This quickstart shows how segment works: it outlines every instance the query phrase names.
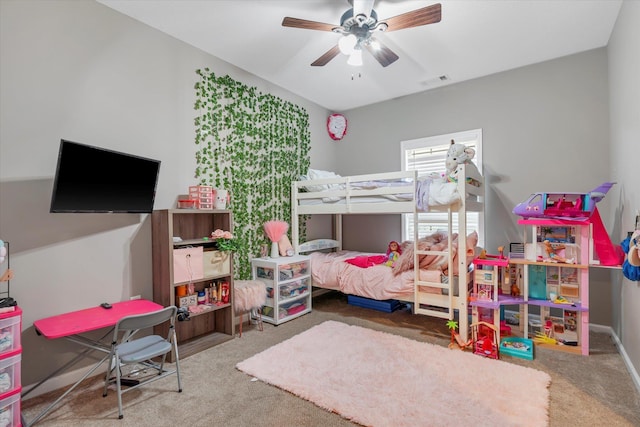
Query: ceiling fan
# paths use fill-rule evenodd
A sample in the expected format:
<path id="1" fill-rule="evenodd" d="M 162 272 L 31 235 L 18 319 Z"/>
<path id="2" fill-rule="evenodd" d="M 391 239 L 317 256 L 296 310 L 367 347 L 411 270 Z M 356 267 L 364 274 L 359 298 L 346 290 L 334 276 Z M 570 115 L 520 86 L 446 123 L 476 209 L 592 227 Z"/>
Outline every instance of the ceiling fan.
<path id="1" fill-rule="evenodd" d="M 311 66 L 324 66 L 341 52 L 349 56 L 348 64 L 356 66 L 362 64 L 362 50 L 366 49 L 384 68 L 399 59 L 398 55 L 374 37 L 374 33 L 393 31 L 440 22 L 441 18 L 441 4 L 436 4 L 408 12 L 380 21 L 373 7 L 374 0 L 348 0 L 352 7 L 343 13 L 338 26 L 321 22 L 289 17 L 285 17 L 282 22 L 282 26 L 287 27 L 325 31 L 331 31 L 342 35 L 337 45 L 333 47 L 313 62 Z"/>

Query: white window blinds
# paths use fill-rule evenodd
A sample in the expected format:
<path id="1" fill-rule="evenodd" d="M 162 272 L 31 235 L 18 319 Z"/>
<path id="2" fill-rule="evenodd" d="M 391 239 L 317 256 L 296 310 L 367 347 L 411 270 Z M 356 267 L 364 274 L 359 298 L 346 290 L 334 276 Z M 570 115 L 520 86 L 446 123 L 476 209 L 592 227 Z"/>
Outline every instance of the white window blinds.
<path id="1" fill-rule="evenodd" d="M 455 133 L 401 142 L 403 170 L 417 170 L 419 176 L 425 176 L 433 173 L 444 174 L 446 154 L 452 139 L 457 143 L 461 143 L 476 150 L 476 154 L 473 160 L 481 173 L 481 147 L 482 133 L 480 129 L 471 131 Z M 424 236 L 440 230 L 447 231 L 447 212 L 441 212 L 429 213 L 420 213 L 419 235 Z M 467 232 L 477 231 L 479 235 L 479 244 L 484 241 L 482 222 L 482 213 L 470 212 L 467 215 Z M 413 240 L 413 214 L 403 214 L 403 240 Z M 458 233 L 458 217 L 453 215 L 453 231 Z"/>

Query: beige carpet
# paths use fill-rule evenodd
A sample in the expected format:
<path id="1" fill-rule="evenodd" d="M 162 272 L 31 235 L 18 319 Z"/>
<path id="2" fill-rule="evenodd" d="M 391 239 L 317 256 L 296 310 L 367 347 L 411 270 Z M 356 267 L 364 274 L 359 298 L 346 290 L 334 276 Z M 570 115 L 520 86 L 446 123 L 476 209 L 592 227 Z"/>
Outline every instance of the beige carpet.
<path id="1" fill-rule="evenodd" d="M 279 387 L 349 419 L 368 426 L 409 426 L 426 425 L 449 426 L 467 425 L 484 426 L 503 426 L 526 425 L 531 427 L 547 425 L 550 376 L 541 371 L 409 339 L 395 335 L 333 321 L 327 321 L 264 351 L 238 364 L 237 368 L 265 382 Z"/>
<path id="2" fill-rule="evenodd" d="M 306 400 L 261 381 L 252 381 L 252 377 L 235 368 L 238 363 L 328 320 L 332 320 L 378 330 L 418 341 L 432 343 L 446 348 L 451 338 L 444 320 L 412 314 L 407 310 L 386 313 L 348 305 L 346 296 L 334 293 L 314 298 L 312 312 L 294 320 L 277 326 L 266 324 L 263 332 L 245 322 L 242 338 L 235 339 L 182 360 L 183 392 L 177 393 L 173 376 L 125 394 L 124 399 L 124 419 L 118 421 L 116 396 L 112 390 L 106 398 L 102 397 L 102 376 L 88 380 L 35 427 L 172 427 L 176 426 L 203 427 L 219 426 L 232 427 L 258 426 L 265 427 L 299 426 L 312 427 L 353 427 L 357 425 Z M 633 427 L 640 426 L 640 394 L 634 385 L 615 344 L 608 334 L 591 332 L 591 356 L 586 357 L 544 349 L 537 350 L 533 361 L 509 357 L 504 357 L 504 362 L 546 372 L 551 376 L 549 416 L 550 427 L 581 426 Z M 27 419 L 31 419 L 62 392 L 56 391 L 22 402 Z M 59 351 L 52 341 L 42 340 L 39 349 L 23 349 L 23 363 L 30 351 Z M 381 381 L 371 393 L 384 393 L 385 384 Z M 382 366 L 379 371 L 390 376 Z M 521 404 L 513 399 L 512 405 Z M 34 333 L 31 329 L 22 334 Z"/>

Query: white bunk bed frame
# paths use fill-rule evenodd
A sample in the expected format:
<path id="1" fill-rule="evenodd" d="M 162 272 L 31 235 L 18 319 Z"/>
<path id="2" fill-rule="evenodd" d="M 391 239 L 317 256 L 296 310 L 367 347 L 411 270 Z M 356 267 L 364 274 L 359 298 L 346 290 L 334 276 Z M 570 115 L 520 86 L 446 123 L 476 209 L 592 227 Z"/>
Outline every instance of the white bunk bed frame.
<path id="1" fill-rule="evenodd" d="M 450 251 L 429 251 L 419 250 L 417 244 L 420 238 L 419 231 L 419 210 L 416 198 L 418 179 L 416 171 L 404 171 L 300 181 L 292 181 L 292 243 L 295 253 L 308 252 L 314 249 L 312 245 L 302 245 L 299 241 L 299 216 L 304 215 L 327 214 L 334 215 L 334 233 L 335 245 L 324 245 L 325 249 L 331 247 L 342 250 L 342 214 L 391 214 L 414 213 L 414 296 L 404 301 L 412 302 L 414 313 L 442 318 L 453 319 L 455 309 L 459 311 L 459 333 L 464 341 L 468 340 L 469 325 L 467 313 L 468 309 L 468 294 L 471 275 L 467 261 L 467 229 L 466 212 L 482 212 L 483 208 L 484 179 L 475 168 L 467 168 L 463 164 L 458 166 L 456 176 L 471 178 L 479 182 L 480 186 L 469 184 L 466 179 L 459 179 L 457 183 L 457 191 L 461 198 L 449 206 L 429 206 L 429 212 L 447 212 L 448 224 L 448 242 L 452 241 L 453 215 L 458 214 L 458 264 L 459 278 L 458 295 L 454 295 L 454 254 Z M 419 258 L 423 255 L 448 256 L 448 283 L 421 281 L 419 277 Z M 413 184 L 409 187 L 405 186 L 394 186 L 369 189 L 354 188 L 352 183 L 377 180 L 408 180 Z M 373 196 L 383 196 L 392 197 L 402 194 L 406 195 L 411 190 L 412 199 L 404 201 L 392 200 L 369 203 L 357 203 L 358 198 Z M 317 199 L 322 197 L 342 198 L 345 202 L 307 205 L 300 203 L 307 199 Z M 310 192 L 300 190 L 309 186 L 330 186 L 334 184 L 340 184 L 328 190 Z M 446 289 L 448 293 L 438 294 L 423 291 L 424 286 Z"/>

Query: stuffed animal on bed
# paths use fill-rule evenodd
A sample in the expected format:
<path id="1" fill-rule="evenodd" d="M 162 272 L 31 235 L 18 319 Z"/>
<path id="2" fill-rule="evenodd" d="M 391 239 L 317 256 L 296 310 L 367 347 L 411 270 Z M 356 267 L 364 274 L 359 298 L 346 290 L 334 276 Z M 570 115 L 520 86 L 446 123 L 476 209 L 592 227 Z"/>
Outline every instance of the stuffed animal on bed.
<path id="1" fill-rule="evenodd" d="M 446 173 L 445 177 L 447 182 L 457 182 L 458 178 L 456 175 L 458 165 L 465 163 L 469 169 L 469 167 L 476 168 L 475 164 L 471 161 L 475 155 L 475 151 L 473 148 L 467 147 L 463 144 L 457 143 L 453 140 L 451 140 L 451 144 L 448 150 L 445 161 Z"/>
<path id="2" fill-rule="evenodd" d="M 418 240 L 417 249 L 421 251 L 445 251 L 450 246 L 450 249 L 453 253 L 454 261 L 453 265 L 454 269 L 454 274 L 458 274 L 458 233 L 453 233 L 451 245 L 449 245 L 447 232 L 438 231 L 430 235 L 422 237 Z M 414 269 L 414 260 L 415 248 L 414 242 L 410 241 L 405 241 L 400 246 L 402 253 L 392 267 L 393 274 L 397 275 Z M 446 274 L 446 270 L 448 266 L 448 259 L 446 255 L 419 255 L 419 269 L 439 270 Z M 475 250 L 478 240 L 478 233 L 474 231 L 467 235 L 466 244 L 466 259 L 469 265 L 475 256 Z"/>
<path id="3" fill-rule="evenodd" d="M 386 254 L 386 260 L 383 264 L 392 268 L 401 254 L 402 250 L 399 244 L 395 241 L 391 241 L 388 246 Z"/>

